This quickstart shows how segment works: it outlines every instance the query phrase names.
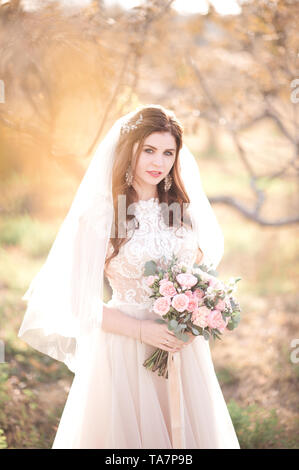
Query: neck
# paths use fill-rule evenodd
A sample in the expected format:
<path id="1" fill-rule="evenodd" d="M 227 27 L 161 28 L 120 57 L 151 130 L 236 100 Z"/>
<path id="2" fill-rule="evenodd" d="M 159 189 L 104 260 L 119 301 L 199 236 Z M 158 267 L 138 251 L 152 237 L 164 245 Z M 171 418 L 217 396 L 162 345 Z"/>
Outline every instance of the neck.
<path id="1" fill-rule="evenodd" d="M 147 200 L 153 198 L 158 198 L 158 193 L 155 186 L 155 188 L 151 187 L 152 188 L 140 188 L 133 185 L 134 188 L 137 193 L 139 201 L 140 200 Z M 154 192 L 153 190 L 154 188 Z"/>

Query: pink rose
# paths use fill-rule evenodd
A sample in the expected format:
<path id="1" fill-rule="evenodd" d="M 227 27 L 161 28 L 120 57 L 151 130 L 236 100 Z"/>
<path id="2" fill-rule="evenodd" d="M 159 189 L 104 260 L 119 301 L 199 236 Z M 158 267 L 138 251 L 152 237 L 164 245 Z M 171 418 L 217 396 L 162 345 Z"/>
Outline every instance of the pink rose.
<path id="1" fill-rule="evenodd" d="M 171 305 L 171 301 L 170 297 L 158 297 L 160 298 L 156 299 L 153 305 L 153 311 L 159 315 L 162 316 L 168 313 L 170 305 Z"/>
<path id="2" fill-rule="evenodd" d="M 178 282 L 182 287 L 190 289 L 192 287 L 198 282 L 197 278 L 191 274 L 187 273 L 181 273 L 176 276 L 176 278 Z"/>
<path id="3" fill-rule="evenodd" d="M 160 286 L 159 291 L 162 296 L 168 296 L 172 297 L 177 294 L 177 292 L 172 282 L 170 281 L 165 281 L 167 282 L 160 283 Z"/>
<path id="4" fill-rule="evenodd" d="M 191 290 L 187 290 L 183 293 L 186 295 L 190 298 L 193 298 L 193 292 Z"/>
<path id="5" fill-rule="evenodd" d="M 192 296 L 192 297 L 193 298 L 189 297 L 189 303 L 187 308 L 188 310 L 193 312 L 198 306 L 198 300 L 199 300 L 196 296 Z"/>
<path id="6" fill-rule="evenodd" d="M 154 282 L 157 278 L 158 280 L 158 276 L 150 275 L 149 277 L 148 275 L 146 282 L 148 286 L 151 286 Z"/>
<path id="7" fill-rule="evenodd" d="M 182 312 L 187 309 L 189 302 L 189 298 L 187 295 L 183 294 L 178 294 L 174 296 L 171 302 L 171 304 L 177 311 Z"/>
<path id="8" fill-rule="evenodd" d="M 226 330 L 226 326 L 227 326 L 229 320 L 227 316 L 224 322 L 223 320 L 223 325 L 219 327 L 218 328 L 221 333 L 222 333 Z"/>
<path id="9" fill-rule="evenodd" d="M 222 311 L 225 310 L 226 306 L 226 304 L 224 300 L 223 299 L 219 299 L 219 300 L 216 306 L 215 305 L 215 309 Z"/>
<path id="10" fill-rule="evenodd" d="M 194 292 L 195 295 L 199 298 L 205 297 L 203 296 L 205 295 L 203 290 L 199 288 L 196 288 Z"/>
<path id="11" fill-rule="evenodd" d="M 208 327 L 207 319 L 210 312 L 210 311 L 205 305 L 194 310 L 192 315 L 191 320 L 194 324 L 203 328 L 205 328 L 207 325 Z"/>
<path id="12" fill-rule="evenodd" d="M 209 315 L 207 320 L 208 322 L 209 327 L 214 328 L 222 328 L 225 326 L 225 322 L 223 320 L 222 315 L 220 311 L 216 309 L 217 310 L 212 310 Z"/>

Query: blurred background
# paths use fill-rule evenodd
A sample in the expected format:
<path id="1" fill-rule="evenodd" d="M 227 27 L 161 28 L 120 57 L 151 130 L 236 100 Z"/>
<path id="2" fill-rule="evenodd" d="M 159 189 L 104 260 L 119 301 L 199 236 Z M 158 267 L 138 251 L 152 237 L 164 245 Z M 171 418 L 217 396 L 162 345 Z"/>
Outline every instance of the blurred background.
<path id="1" fill-rule="evenodd" d="M 216 372 L 242 448 L 299 448 L 299 345 L 298 296 L 299 150 L 298 114 L 299 104 L 299 44 L 295 21 L 299 16 L 299 3 L 295 0 L 251 1 L 223 0 L 70 1 L 2 0 L 0 4 L 0 343 L 3 359 L 0 363 L 0 448 L 51 448 L 68 393 L 74 376 L 64 364 L 34 350 L 16 337 L 27 305 L 21 299 L 32 279 L 44 262 L 97 145 L 116 118 L 139 105 L 157 103 L 173 110 L 185 128 L 185 141 L 197 157 L 204 187 L 223 230 L 225 238 L 225 254 L 217 270 L 223 281 L 232 276 L 241 276 L 236 296 L 242 308 L 240 325 L 233 333 L 210 344 Z M 105 293 L 107 301 L 111 294 L 107 283 Z"/>

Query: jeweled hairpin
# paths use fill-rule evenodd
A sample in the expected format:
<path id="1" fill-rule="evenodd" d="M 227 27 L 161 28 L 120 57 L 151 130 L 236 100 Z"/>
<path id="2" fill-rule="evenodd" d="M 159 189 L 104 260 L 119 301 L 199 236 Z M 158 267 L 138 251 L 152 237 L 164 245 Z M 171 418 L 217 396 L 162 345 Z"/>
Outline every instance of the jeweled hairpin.
<path id="1" fill-rule="evenodd" d="M 129 133 L 132 130 L 137 128 L 139 124 L 143 121 L 143 118 L 142 114 L 140 114 L 138 120 L 134 123 L 136 124 L 130 124 L 126 123 L 122 125 L 121 130 L 121 134 Z"/>

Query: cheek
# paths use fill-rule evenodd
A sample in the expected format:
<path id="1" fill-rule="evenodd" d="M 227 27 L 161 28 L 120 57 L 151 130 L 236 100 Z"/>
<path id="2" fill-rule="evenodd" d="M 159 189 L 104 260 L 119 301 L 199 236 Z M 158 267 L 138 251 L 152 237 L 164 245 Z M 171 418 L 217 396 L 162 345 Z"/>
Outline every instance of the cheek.
<path id="1" fill-rule="evenodd" d="M 144 158 L 143 154 L 141 154 L 138 162 L 136 166 L 136 172 L 137 174 L 144 173 L 144 171 L 146 171 L 148 166 L 148 162 L 146 158 Z"/>

